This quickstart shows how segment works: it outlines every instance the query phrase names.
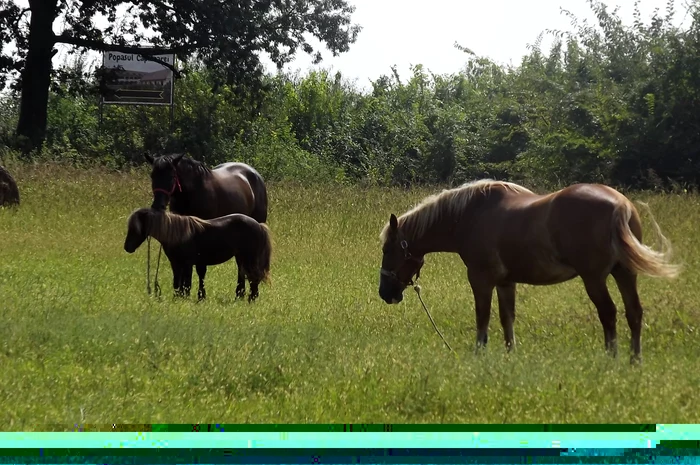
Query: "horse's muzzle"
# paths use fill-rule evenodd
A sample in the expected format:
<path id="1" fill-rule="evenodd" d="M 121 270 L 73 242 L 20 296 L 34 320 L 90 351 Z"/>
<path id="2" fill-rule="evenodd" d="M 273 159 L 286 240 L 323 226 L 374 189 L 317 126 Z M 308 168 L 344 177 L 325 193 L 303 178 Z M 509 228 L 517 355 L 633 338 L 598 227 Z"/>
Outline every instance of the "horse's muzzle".
<path id="1" fill-rule="evenodd" d="M 395 274 L 386 271 L 382 269 L 380 273 L 379 292 L 379 296 L 388 304 L 395 304 L 400 303 L 403 299 L 403 289 L 406 287 L 396 278 Z"/>
<path id="2" fill-rule="evenodd" d="M 400 303 L 403 299 L 403 292 L 391 292 L 389 293 L 384 289 L 380 287 L 379 295 L 385 303 L 390 304 L 396 304 Z"/>

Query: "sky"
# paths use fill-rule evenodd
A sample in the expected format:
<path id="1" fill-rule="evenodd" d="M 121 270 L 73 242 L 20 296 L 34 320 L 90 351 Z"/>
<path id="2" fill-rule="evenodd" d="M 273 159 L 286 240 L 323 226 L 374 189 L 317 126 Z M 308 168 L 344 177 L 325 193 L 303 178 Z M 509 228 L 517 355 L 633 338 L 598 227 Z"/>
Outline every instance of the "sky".
<path id="1" fill-rule="evenodd" d="M 460 72 L 468 57 L 453 46 L 455 42 L 470 49 L 478 55 L 488 57 L 501 64 L 518 65 L 523 55 L 528 53 L 528 45 L 535 42 L 539 34 L 547 29 L 572 30 L 569 19 L 560 11 L 563 5 L 581 21 L 586 18 L 594 22 L 594 17 L 587 0 L 348 0 L 357 8 L 351 20 L 363 28 L 356 42 L 350 46 L 350 51 L 335 57 L 326 49 L 322 49 L 324 59 L 320 67 L 337 71 L 361 88 L 370 88 L 370 82 L 385 74 L 391 74 L 391 66 L 396 65 L 400 76 L 408 76 L 411 65 L 420 64 L 435 74 Z M 634 0 L 606 0 L 609 10 L 618 5 L 620 16 L 625 23 L 631 25 L 633 20 Z M 644 22 L 648 23 L 655 7 L 665 16 L 666 0 L 640 0 L 640 9 Z M 313 68 L 311 57 L 300 51 L 296 59 L 284 70 L 305 72 Z M 686 14 L 685 0 L 675 0 L 675 24 L 688 24 L 690 19 Z M 546 35 L 542 42 L 544 51 L 548 50 L 551 39 Z M 65 52 L 61 51 L 55 58 L 57 65 L 65 59 Z M 269 60 L 263 59 L 270 72 L 276 69 Z M 97 60 L 100 55 L 92 54 Z M 17 0 L 19 4 L 27 0 Z"/>
<path id="2" fill-rule="evenodd" d="M 357 7 L 352 20 L 363 27 L 355 44 L 351 45 L 350 51 L 335 58 L 326 50 L 322 65 L 339 71 L 362 87 L 383 74 L 391 74 L 391 65 L 396 65 L 401 76 L 408 75 L 411 65 L 419 64 L 436 74 L 459 72 L 466 62 L 467 56 L 452 45 L 456 42 L 472 50 L 476 55 L 488 57 L 501 64 L 518 65 L 528 50 L 527 46 L 535 42 L 539 34 L 547 29 L 572 30 L 569 18 L 560 11 L 563 5 L 581 21 L 585 18 L 595 20 L 591 8 L 585 0 L 437 0 L 420 1 L 414 0 L 350 0 Z M 633 24 L 634 0 L 608 0 L 609 9 L 619 6 L 620 17 L 627 24 Z M 657 7 L 665 17 L 666 0 L 641 0 L 639 9 L 646 24 Z M 284 69 L 306 71 L 312 67 L 310 56 L 300 55 L 295 61 Z M 675 24 L 681 24 L 687 11 L 682 0 L 677 0 Z M 548 51 L 551 39 L 543 39 L 543 49 Z M 685 18 L 685 24 L 690 23 L 690 18 Z"/>

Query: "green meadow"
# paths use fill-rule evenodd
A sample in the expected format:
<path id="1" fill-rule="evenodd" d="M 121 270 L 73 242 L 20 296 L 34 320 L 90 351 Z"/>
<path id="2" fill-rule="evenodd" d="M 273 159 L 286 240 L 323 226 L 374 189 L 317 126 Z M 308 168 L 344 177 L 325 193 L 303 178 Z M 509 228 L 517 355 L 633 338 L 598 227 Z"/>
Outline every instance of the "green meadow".
<path id="1" fill-rule="evenodd" d="M 378 234 L 392 212 L 400 214 L 437 188 L 401 189 L 269 184 L 269 225 L 273 233 L 272 284 L 261 286 L 259 299 L 253 304 L 235 300 L 236 262 L 210 268 L 207 277 L 208 300 L 196 303 L 196 288 L 189 300 L 172 299 L 171 269 L 163 256 L 159 279 L 164 294 L 159 298 L 146 294 L 146 243 L 132 256 L 123 251 L 127 216 L 136 208 L 151 205 L 150 181 L 145 169 L 126 173 L 70 169 L 52 165 L 20 165 L 12 168 L 22 194 L 21 208 L 0 210 L 0 406 L 0 424 L 3 430 L 43 430 L 49 425 L 132 423 L 458 423 L 625 423 L 629 422 L 700 423 L 697 394 L 700 383 L 700 273 L 697 264 L 700 259 L 700 195 L 637 193 L 631 196 L 647 202 L 685 269 L 675 281 L 640 277 L 640 295 L 645 308 L 642 366 L 630 366 L 627 354 L 629 333 L 617 288 L 609 281 L 618 309 L 619 358 L 611 359 L 604 351 L 602 327 L 579 279 L 548 287 L 518 286 L 515 354 L 506 354 L 494 296 L 488 350 L 474 355 L 475 315 L 465 269 L 457 256 L 445 254 L 428 255 L 421 275 L 422 295 L 443 335 L 456 351 L 450 354 L 434 331 L 414 292 L 409 287 L 401 304 L 389 306 L 377 296 L 381 251 Z M 653 237 L 647 215 L 642 213 L 648 239 Z M 155 240 L 150 246 L 153 261 L 158 253 Z"/>

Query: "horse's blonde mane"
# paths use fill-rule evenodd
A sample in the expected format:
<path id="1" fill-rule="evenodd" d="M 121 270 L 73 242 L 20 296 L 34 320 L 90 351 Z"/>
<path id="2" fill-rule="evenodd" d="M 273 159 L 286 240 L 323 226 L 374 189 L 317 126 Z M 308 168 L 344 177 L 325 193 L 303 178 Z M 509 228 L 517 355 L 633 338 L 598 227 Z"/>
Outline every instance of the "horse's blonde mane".
<path id="1" fill-rule="evenodd" d="M 429 227 L 439 220 L 441 216 L 446 215 L 458 218 L 468 205 L 475 195 L 485 193 L 495 187 L 501 187 L 516 193 L 534 193 L 528 189 L 517 184 L 504 181 L 497 181 L 490 179 L 483 179 L 467 183 L 455 188 L 446 189 L 439 193 L 426 197 L 416 206 L 399 217 L 398 224 L 404 237 L 409 240 L 421 237 Z M 386 242 L 389 226 L 387 222 L 380 235 L 382 243 Z"/>
<path id="2" fill-rule="evenodd" d="M 140 210 L 146 213 L 147 217 L 148 234 L 164 244 L 175 244 L 184 242 L 191 238 L 195 233 L 203 231 L 209 222 L 193 216 L 184 216 L 165 211 L 161 212 L 148 209 Z M 140 231 L 144 226 L 139 220 L 138 210 L 129 218 L 130 227 L 136 228 Z"/>

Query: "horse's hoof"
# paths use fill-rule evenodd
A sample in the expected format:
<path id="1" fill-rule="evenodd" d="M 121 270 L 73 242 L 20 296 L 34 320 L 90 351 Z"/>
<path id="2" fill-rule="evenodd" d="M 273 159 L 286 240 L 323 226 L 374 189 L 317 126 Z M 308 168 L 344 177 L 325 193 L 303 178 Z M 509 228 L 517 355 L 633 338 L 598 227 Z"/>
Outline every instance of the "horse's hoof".
<path id="1" fill-rule="evenodd" d="M 258 296 L 258 294 L 251 294 L 248 299 L 248 302 L 251 303 L 255 301 L 255 300 Z"/>
<path id="2" fill-rule="evenodd" d="M 481 355 L 481 354 L 485 353 L 486 349 L 486 344 L 484 343 L 480 343 L 480 342 L 476 344 L 474 352 L 477 356 Z"/>

